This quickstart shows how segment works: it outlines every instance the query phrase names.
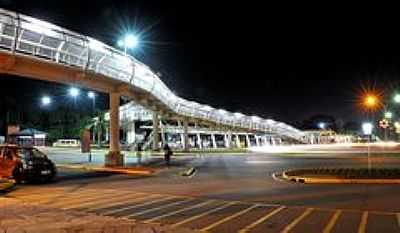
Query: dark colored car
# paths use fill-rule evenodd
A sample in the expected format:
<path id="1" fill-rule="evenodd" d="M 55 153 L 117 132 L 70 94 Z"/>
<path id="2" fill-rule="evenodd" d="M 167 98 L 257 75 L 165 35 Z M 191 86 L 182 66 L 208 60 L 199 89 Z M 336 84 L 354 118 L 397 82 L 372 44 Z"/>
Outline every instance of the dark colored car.
<path id="1" fill-rule="evenodd" d="M 9 178 L 13 178 L 17 183 L 26 182 L 38 181 L 43 182 L 48 182 L 52 181 L 55 177 L 57 173 L 56 167 L 54 163 L 42 152 L 35 148 L 28 148 L 20 147 L 13 145 L 8 145 L 4 146 L 0 146 L 0 177 Z"/>

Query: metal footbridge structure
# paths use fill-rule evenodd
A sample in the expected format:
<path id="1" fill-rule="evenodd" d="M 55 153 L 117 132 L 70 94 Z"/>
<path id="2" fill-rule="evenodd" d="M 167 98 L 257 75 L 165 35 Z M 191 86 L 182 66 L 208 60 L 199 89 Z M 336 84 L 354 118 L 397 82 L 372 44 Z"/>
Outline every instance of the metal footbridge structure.
<path id="1" fill-rule="evenodd" d="M 0 8 L 0 72 L 30 78 L 85 87 L 110 94 L 110 128 L 111 140 L 110 147 L 111 151 L 119 151 L 118 139 L 119 135 L 119 100 L 121 96 L 128 98 L 143 106 L 156 112 L 160 115 L 178 117 L 192 121 L 199 121 L 245 131 L 270 133 L 300 141 L 305 137 L 303 132 L 287 124 L 270 119 L 264 119 L 257 116 L 249 116 L 239 113 L 234 113 L 221 109 L 216 109 L 210 106 L 184 99 L 174 94 L 151 68 L 129 55 L 95 39 L 35 18 Z"/>

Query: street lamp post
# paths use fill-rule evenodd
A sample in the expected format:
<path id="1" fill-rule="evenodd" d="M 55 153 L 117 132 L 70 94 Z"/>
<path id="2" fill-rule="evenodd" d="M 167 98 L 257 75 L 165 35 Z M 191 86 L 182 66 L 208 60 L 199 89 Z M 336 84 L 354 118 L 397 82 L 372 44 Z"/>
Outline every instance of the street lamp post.
<path id="1" fill-rule="evenodd" d="M 366 122 L 362 124 L 362 128 L 364 135 L 368 135 L 367 153 L 368 167 L 369 172 L 371 169 L 370 152 L 370 140 L 372 132 L 373 127 L 372 123 L 368 122 Z"/>

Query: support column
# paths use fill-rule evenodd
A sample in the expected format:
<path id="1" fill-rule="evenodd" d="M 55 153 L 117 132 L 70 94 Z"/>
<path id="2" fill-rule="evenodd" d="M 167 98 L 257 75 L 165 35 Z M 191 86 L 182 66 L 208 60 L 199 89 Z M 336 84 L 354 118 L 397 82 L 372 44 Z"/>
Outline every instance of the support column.
<path id="1" fill-rule="evenodd" d="M 225 148 L 229 148 L 230 146 L 229 140 L 228 136 L 229 138 L 228 134 L 224 134 L 224 138 Z"/>
<path id="2" fill-rule="evenodd" d="M 217 148 L 216 139 L 215 138 L 215 134 L 212 133 L 211 136 L 212 141 L 212 145 L 214 149 Z"/>
<path id="3" fill-rule="evenodd" d="M 159 117 L 157 113 L 155 112 L 153 112 L 153 147 L 152 145 L 153 150 L 159 150 L 159 140 L 160 142 L 159 135 Z"/>
<path id="4" fill-rule="evenodd" d="M 246 134 L 246 137 L 247 147 L 250 147 L 251 146 L 251 142 L 250 139 L 249 134 Z"/>
<path id="5" fill-rule="evenodd" d="M 236 144 L 237 148 L 241 148 L 241 146 L 239 134 L 236 134 Z"/>
<path id="6" fill-rule="evenodd" d="M 118 93 L 111 93 L 109 94 L 110 102 L 110 146 L 108 155 L 106 157 L 106 166 L 119 166 L 123 165 L 124 161 L 123 160 L 123 156 L 120 152 L 120 125 L 119 112 L 120 98 L 120 94 Z"/>
<path id="7" fill-rule="evenodd" d="M 260 140 L 259 142 L 260 138 L 256 135 L 254 135 L 256 142 L 256 146 L 259 147 L 260 147 Z"/>
<path id="8" fill-rule="evenodd" d="M 265 136 L 263 137 L 264 145 L 265 146 L 269 145 L 268 144 L 267 140 L 267 136 Z"/>
<path id="9" fill-rule="evenodd" d="M 135 123 L 136 122 L 132 121 L 128 123 L 127 132 L 127 143 L 130 144 L 135 143 L 136 136 L 135 129 Z"/>
<path id="10" fill-rule="evenodd" d="M 161 131 L 161 137 L 162 145 L 165 145 L 166 144 L 165 129 L 166 125 L 163 125 L 161 120 L 160 119 L 159 123 Z"/>
<path id="11" fill-rule="evenodd" d="M 200 150 L 201 148 L 202 150 L 202 142 L 200 133 L 197 133 L 197 142 Z"/>
<path id="12" fill-rule="evenodd" d="M 188 151 L 189 150 L 189 146 L 188 131 L 188 121 L 186 118 L 183 122 L 183 147 L 184 151 Z"/>

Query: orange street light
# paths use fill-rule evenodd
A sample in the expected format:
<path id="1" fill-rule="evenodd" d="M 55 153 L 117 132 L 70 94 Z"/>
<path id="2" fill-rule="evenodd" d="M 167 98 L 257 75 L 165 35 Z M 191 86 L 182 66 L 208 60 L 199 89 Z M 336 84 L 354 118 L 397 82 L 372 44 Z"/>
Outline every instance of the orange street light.
<path id="1" fill-rule="evenodd" d="M 378 97 L 372 94 L 368 94 L 365 98 L 364 103 L 365 107 L 369 108 L 373 108 L 372 109 L 376 107 L 378 103 Z"/>

